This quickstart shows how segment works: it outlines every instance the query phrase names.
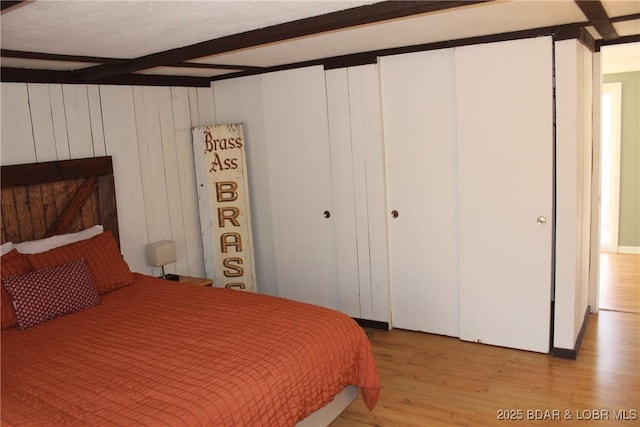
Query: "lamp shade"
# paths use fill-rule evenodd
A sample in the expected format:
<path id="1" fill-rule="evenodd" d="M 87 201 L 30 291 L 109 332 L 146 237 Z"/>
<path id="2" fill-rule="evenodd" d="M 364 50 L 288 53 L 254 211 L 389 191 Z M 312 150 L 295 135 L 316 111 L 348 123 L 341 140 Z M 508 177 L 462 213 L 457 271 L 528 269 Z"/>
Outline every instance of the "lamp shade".
<path id="1" fill-rule="evenodd" d="M 147 261 L 150 266 L 160 267 L 177 261 L 175 240 L 163 240 L 146 245 L 146 249 Z"/>

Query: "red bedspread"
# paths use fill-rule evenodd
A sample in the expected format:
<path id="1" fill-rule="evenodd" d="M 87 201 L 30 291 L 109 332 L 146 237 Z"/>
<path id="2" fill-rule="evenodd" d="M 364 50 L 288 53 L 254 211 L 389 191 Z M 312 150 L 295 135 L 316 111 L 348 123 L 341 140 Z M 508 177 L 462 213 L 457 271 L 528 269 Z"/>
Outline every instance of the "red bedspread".
<path id="1" fill-rule="evenodd" d="M 348 384 L 359 386 L 367 406 L 372 409 L 378 399 L 379 381 L 366 334 L 353 320 L 335 311 L 283 299 L 231 290 L 204 288 L 164 281 L 136 274 L 138 281 L 133 285 L 102 296 L 102 302 L 95 307 L 25 330 L 11 329 L 2 331 L 1 425 L 133 425 L 290 426 L 327 403 Z"/>

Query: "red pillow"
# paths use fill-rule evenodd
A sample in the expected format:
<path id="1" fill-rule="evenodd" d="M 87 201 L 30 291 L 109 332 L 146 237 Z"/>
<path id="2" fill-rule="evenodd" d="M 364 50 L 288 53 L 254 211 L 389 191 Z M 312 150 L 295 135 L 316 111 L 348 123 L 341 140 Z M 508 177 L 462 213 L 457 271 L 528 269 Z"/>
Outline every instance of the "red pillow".
<path id="1" fill-rule="evenodd" d="M 81 259 L 86 259 L 94 283 L 99 294 L 103 294 L 121 287 L 132 284 L 135 280 L 133 275 L 120 253 L 114 238 L 110 231 L 106 231 L 89 239 L 76 242 L 36 254 L 30 254 L 26 256 L 33 270 L 38 270 L 67 263 Z"/>
<path id="2" fill-rule="evenodd" d="M 3 286 L 9 291 L 14 301 L 18 326 L 23 329 L 38 325 L 46 321 L 96 305 L 101 301 L 96 290 L 86 261 L 82 259 L 66 264 L 31 272 L 18 276 L 13 276 L 3 279 Z"/>
<path id="3" fill-rule="evenodd" d="M 0 258 L 0 275 L 2 279 L 12 276 L 22 275 L 32 270 L 25 256 L 14 249 L 9 252 Z M 13 302 L 11 296 L 4 286 L 0 286 L 1 290 L 0 301 L 0 310 L 1 329 L 13 328 L 17 323 Z"/>

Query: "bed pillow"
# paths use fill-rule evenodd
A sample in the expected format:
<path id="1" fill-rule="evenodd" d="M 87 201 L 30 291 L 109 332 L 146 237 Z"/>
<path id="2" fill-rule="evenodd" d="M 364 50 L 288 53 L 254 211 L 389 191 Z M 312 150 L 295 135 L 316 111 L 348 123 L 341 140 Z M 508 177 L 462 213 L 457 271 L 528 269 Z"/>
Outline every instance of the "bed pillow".
<path id="1" fill-rule="evenodd" d="M 89 239 L 73 243 L 36 254 L 30 254 L 26 256 L 33 270 L 37 270 L 55 266 L 85 258 L 98 293 L 102 294 L 132 284 L 135 280 L 133 274 L 124 260 L 110 231 L 106 231 Z"/>
<path id="2" fill-rule="evenodd" d="M 9 252 L 0 258 L 0 274 L 2 279 L 12 276 L 16 276 L 24 274 L 31 271 L 31 267 L 25 255 L 19 253 L 14 249 Z M 2 330 L 16 326 L 17 322 L 12 298 L 8 291 L 2 286 L 0 286 L 0 308 L 1 328 Z"/>
<path id="3" fill-rule="evenodd" d="M 10 293 L 14 302 L 18 327 L 22 329 L 26 329 L 67 314 L 73 313 L 96 305 L 101 301 L 95 287 L 86 260 L 82 259 L 67 264 L 30 272 L 19 276 L 12 276 L 3 280 L 3 285 Z"/>
<path id="4" fill-rule="evenodd" d="M 13 243 L 11 242 L 7 242 L 0 245 L 0 256 L 4 255 L 11 251 L 13 248 Z"/>
<path id="5" fill-rule="evenodd" d="M 79 232 L 63 234 L 53 236 L 41 239 L 28 241 L 17 243 L 13 245 L 20 253 L 29 254 L 39 253 L 75 242 L 88 239 L 101 233 L 105 230 L 102 225 L 95 225 Z"/>

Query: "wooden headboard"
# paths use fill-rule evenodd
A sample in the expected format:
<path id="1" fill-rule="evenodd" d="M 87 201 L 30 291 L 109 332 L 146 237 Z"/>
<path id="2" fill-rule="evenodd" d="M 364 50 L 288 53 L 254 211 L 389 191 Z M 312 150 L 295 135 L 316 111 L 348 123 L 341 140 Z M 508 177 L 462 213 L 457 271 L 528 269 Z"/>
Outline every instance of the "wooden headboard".
<path id="1" fill-rule="evenodd" d="M 75 232 L 97 224 L 103 224 L 105 231 L 110 229 L 119 245 L 119 234 L 112 162 L 111 156 L 4 166 L 0 167 L 1 205 L 1 243 L 10 241 L 15 243 L 42 238 L 63 233 Z"/>

